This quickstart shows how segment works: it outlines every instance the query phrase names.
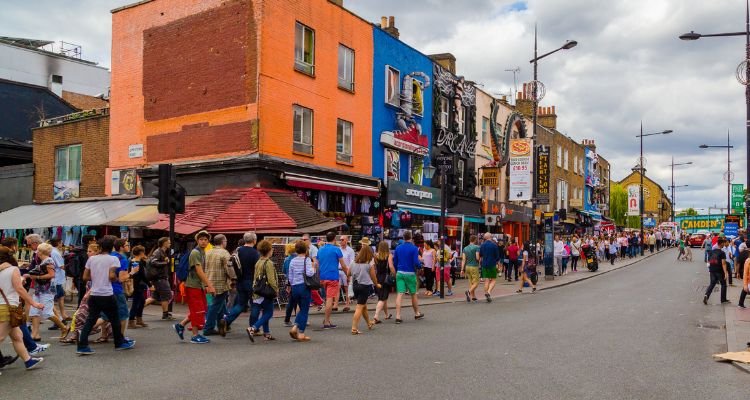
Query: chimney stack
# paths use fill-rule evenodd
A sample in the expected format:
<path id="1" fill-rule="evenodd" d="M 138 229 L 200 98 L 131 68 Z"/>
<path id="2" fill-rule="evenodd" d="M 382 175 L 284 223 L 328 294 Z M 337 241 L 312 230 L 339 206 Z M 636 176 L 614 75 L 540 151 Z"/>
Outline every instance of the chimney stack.
<path id="1" fill-rule="evenodd" d="M 555 107 L 554 106 L 550 107 L 542 107 L 538 115 L 537 122 L 538 120 L 539 125 L 552 129 L 556 129 L 556 122 L 557 116 L 555 112 Z"/>
<path id="2" fill-rule="evenodd" d="M 398 40 L 400 35 L 398 30 L 395 25 L 395 16 L 389 16 L 386 23 L 386 17 L 381 17 L 381 28 L 389 34 Z"/>
<path id="3" fill-rule="evenodd" d="M 343 7 L 343 0 L 329 0 L 330 2 L 335 4 L 341 7 Z"/>
<path id="4" fill-rule="evenodd" d="M 51 74 L 48 79 L 48 89 L 53 93 L 59 97 L 62 97 L 63 85 L 63 76 L 59 75 Z"/>
<path id="5" fill-rule="evenodd" d="M 456 73 L 456 58 L 450 53 L 442 53 L 438 54 L 427 55 L 428 57 L 439 64 L 450 72 L 455 75 Z"/>

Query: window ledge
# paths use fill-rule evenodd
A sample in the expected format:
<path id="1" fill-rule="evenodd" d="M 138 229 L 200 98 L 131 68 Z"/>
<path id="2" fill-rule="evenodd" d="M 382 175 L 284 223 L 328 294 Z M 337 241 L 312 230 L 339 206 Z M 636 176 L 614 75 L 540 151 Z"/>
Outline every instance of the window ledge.
<path id="1" fill-rule="evenodd" d="M 344 86 L 338 85 L 338 89 L 352 94 L 356 94 L 354 88 L 351 88 L 351 89 Z"/>
<path id="2" fill-rule="evenodd" d="M 312 153 L 306 153 L 294 150 L 293 150 L 292 154 L 302 156 L 310 158 L 314 158 L 314 154 Z"/>
<path id="3" fill-rule="evenodd" d="M 353 162 L 348 162 L 336 160 L 336 164 L 350 167 L 354 167 Z"/>
<path id="4" fill-rule="evenodd" d="M 312 72 L 305 71 L 305 70 L 296 66 L 294 66 L 294 70 L 299 73 L 307 76 L 314 79 L 316 77 L 314 71 Z"/>

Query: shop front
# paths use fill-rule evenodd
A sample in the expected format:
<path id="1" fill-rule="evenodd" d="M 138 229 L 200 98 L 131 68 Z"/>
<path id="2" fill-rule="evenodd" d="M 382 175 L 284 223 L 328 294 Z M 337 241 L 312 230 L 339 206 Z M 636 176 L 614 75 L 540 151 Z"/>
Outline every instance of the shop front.
<path id="1" fill-rule="evenodd" d="M 530 236 L 530 226 L 532 213 L 530 208 L 517 205 L 510 203 L 505 203 L 488 200 L 482 200 L 482 209 L 484 216 L 484 221 L 487 231 L 491 233 L 502 233 L 513 238 L 519 239 L 524 242 L 529 240 Z"/>

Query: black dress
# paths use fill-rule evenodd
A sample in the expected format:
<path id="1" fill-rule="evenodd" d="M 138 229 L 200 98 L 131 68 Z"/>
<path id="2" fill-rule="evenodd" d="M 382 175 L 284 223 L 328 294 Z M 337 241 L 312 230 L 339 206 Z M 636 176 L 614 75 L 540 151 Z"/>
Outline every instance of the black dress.
<path id="1" fill-rule="evenodd" d="M 390 286 L 386 285 L 386 278 L 390 273 L 388 265 L 388 259 L 384 260 L 380 260 L 376 258 L 375 260 L 376 274 L 377 281 L 381 284 L 381 288 L 376 288 L 376 293 L 378 297 L 378 301 L 387 301 L 391 288 Z"/>

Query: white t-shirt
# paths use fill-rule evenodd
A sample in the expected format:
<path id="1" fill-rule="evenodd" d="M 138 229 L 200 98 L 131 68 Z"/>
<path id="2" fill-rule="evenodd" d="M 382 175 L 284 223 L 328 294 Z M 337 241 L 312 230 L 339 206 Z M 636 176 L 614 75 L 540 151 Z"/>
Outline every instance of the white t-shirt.
<path id="1" fill-rule="evenodd" d="M 341 249 L 343 256 L 344 264 L 349 268 L 351 267 L 354 262 L 355 258 L 355 253 L 352 247 L 350 246 L 345 247 L 347 248 L 343 248 Z M 339 264 L 339 269 L 341 269 L 341 267 Z"/>
<path id="2" fill-rule="evenodd" d="M 0 287 L 7 298 L 11 306 L 19 306 L 19 296 L 15 289 L 12 281 L 13 271 L 19 268 L 12 266 L 0 271 Z M 5 304 L 4 298 L 0 295 L 0 304 Z"/>
<path id="3" fill-rule="evenodd" d="M 555 257 L 559 257 L 563 256 L 564 248 L 564 243 L 561 241 L 554 241 L 554 255 Z"/>
<path id="4" fill-rule="evenodd" d="M 113 292 L 112 285 L 109 279 L 109 270 L 112 268 L 120 268 L 120 262 L 118 258 L 110 255 L 100 254 L 89 258 L 85 266 L 85 268 L 90 270 L 92 286 L 91 291 L 91 296 L 112 296 Z"/>

